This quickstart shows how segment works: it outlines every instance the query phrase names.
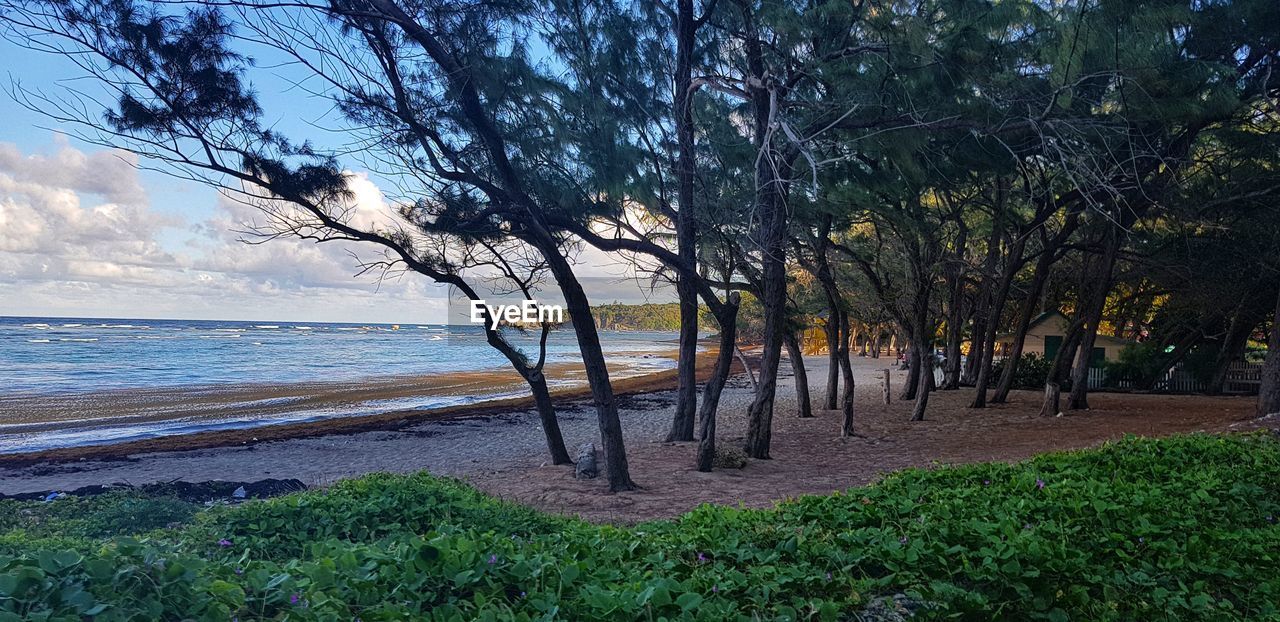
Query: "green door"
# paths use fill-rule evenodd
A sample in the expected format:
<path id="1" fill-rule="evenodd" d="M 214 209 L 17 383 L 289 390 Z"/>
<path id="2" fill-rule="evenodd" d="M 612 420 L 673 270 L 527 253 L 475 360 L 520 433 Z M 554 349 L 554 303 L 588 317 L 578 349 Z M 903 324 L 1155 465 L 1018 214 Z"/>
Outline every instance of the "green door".
<path id="1" fill-rule="evenodd" d="M 1063 340 L 1063 336 L 1059 335 L 1049 335 L 1044 338 L 1045 342 L 1045 358 L 1051 361 L 1055 359 L 1061 347 Z"/>
<path id="2" fill-rule="evenodd" d="M 1103 367 L 1106 359 L 1105 348 L 1100 347 L 1096 347 L 1092 349 L 1090 360 L 1090 367 L 1097 368 Z"/>

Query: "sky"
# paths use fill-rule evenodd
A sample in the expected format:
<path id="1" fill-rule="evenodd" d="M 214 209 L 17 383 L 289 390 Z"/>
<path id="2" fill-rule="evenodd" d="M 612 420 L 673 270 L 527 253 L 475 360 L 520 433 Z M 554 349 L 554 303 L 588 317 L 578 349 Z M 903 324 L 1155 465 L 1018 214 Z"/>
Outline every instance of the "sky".
<path id="1" fill-rule="evenodd" d="M 362 246 L 280 239 L 247 245 L 236 232 L 255 219 L 254 210 L 223 197 L 212 188 L 152 170 L 131 154 L 77 140 L 74 128 L 61 126 L 39 113 L 27 109 L 8 94 L 13 85 L 50 91 L 76 83 L 77 70 L 60 57 L 28 50 L 0 38 L 0 184 L 0 316 L 28 316 L 201 319 L 377 323 L 439 323 L 451 318 L 449 291 L 413 273 L 382 280 L 370 275 L 357 276 L 356 258 L 377 255 Z M 291 85 L 289 69 L 260 58 L 255 86 L 272 125 L 289 136 L 323 142 L 335 124 L 329 104 L 282 85 Z M 578 274 L 586 278 L 593 303 L 667 301 L 670 293 L 647 291 L 635 282 L 625 264 L 603 252 L 588 248 L 576 257 Z M 394 210 L 370 174 L 354 168 L 351 172 L 357 211 L 371 218 L 385 217 Z"/>

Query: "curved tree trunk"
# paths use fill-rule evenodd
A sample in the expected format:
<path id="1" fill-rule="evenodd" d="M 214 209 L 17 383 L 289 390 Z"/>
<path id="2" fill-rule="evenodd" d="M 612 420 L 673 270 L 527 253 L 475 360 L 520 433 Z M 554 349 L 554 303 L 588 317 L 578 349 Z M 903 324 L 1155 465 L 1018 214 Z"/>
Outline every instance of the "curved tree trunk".
<path id="1" fill-rule="evenodd" d="M 1015 328 L 1011 347 L 1004 357 L 1005 365 L 994 394 L 988 402 L 993 403 L 1002 403 L 1006 402 L 1013 383 L 1016 368 L 1021 358 L 1030 324 L 1040 306 L 1039 301 L 1040 295 L 1047 281 L 1052 264 L 1052 252 L 1043 250 L 1037 262 L 1031 282 Z"/>
<path id="2" fill-rule="evenodd" d="M 1009 263 L 1002 272 L 992 294 L 991 305 L 985 316 L 984 333 L 982 337 L 981 358 L 978 362 L 978 374 L 975 384 L 976 389 L 974 398 L 970 405 L 971 408 L 984 408 L 987 403 L 987 394 L 994 371 L 995 344 L 1001 312 L 1006 304 L 1013 279 L 1022 260 L 1021 256 L 1026 243 L 1024 237 L 1014 242 L 1009 253 Z M 1030 318 L 1023 309 L 1026 322 L 1020 321 L 1019 327 L 1020 331 L 1015 340 L 1016 355 L 1012 358 L 1006 357 L 1006 370 L 1012 383 L 1012 367 L 1016 367 L 1029 325 Z"/>
<path id="3" fill-rule="evenodd" d="M 1109 227 L 1105 235 L 1103 255 L 1097 261 L 1096 272 L 1090 280 L 1090 297 L 1081 303 L 1086 306 L 1081 310 L 1083 318 L 1080 341 L 1075 365 L 1071 372 L 1072 386 L 1067 405 L 1071 410 L 1085 410 L 1089 408 L 1087 397 L 1088 393 L 1088 377 L 1094 346 L 1110 289 L 1115 265 L 1124 237 L 1115 227 Z"/>
<path id="4" fill-rule="evenodd" d="M 841 402 L 842 420 L 841 435 L 845 437 L 853 435 L 854 400 L 855 396 L 855 382 L 851 366 L 850 351 L 846 342 L 840 353 L 839 360 L 840 369 L 844 382 L 844 389 Z M 848 313 L 841 313 L 841 324 L 846 332 L 848 329 Z"/>
<path id="5" fill-rule="evenodd" d="M 1051 366 L 1046 379 L 1045 394 L 1040 416 L 1045 417 L 1057 416 L 1061 412 L 1060 405 L 1061 385 L 1068 377 L 1070 370 L 1069 366 L 1079 343 L 1082 331 L 1082 324 L 1081 320 L 1075 320 L 1068 328 L 1061 347 Z"/>
<path id="6" fill-rule="evenodd" d="M 1210 395 L 1219 395 L 1223 392 L 1226 380 L 1232 363 L 1243 358 L 1249 336 L 1256 324 L 1256 318 L 1240 306 L 1233 316 L 1223 340 L 1222 347 L 1215 358 L 1215 365 L 1214 372 L 1204 391 Z"/>
<path id="7" fill-rule="evenodd" d="M 912 341 L 911 351 L 921 353 L 914 361 L 913 368 L 918 369 L 915 379 L 915 393 L 911 421 L 924 421 L 930 391 L 934 386 L 934 379 L 933 358 L 930 345 L 926 339 L 917 339 Z"/>
<path id="8" fill-rule="evenodd" d="M 564 443 L 554 405 L 549 392 L 545 377 L 541 372 L 537 371 L 526 376 L 526 381 L 529 385 L 532 393 L 546 440 L 552 463 L 558 465 L 571 464 L 572 462 Z"/>
<path id="9" fill-rule="evenodd" d="M 807 374 L 804 362 L 802 349 L 795 332 L 788 332 L 784 339 L 793 372 L 793 378 L 797 392 L 798 414 L 799 418 L 808 418 L 813 416 Z"/>
<path id="10" fill-rule="evenodd" d="M 588 299 L 569 263 L 559 252 L 558 247 L 541 249 L 565 299 L 567 310 L 578 341 L 581 356 L 597 413 L 605 464 L 605 470 L 611 491 L 615 492 L 635 489 L 636 485 L 630 478 L 623 436 L 617 407 L 599 337 L 591 311 Z"/>
<path id="11" fill-rule="evenodd" d="M 729 303 L 717 318 L 720 324 L 719 348 L 714 369 L 704 388 L 701 406 L 699 413 L 699 442 L 696 461 L 697 471 L 710 472 L 713 468 L 715 453 L 716 417 L 719 401 L 730 371 L 736 348 L 736 322 L 738 310 L 739 296 L 735 291 L 729 295 Z"/>

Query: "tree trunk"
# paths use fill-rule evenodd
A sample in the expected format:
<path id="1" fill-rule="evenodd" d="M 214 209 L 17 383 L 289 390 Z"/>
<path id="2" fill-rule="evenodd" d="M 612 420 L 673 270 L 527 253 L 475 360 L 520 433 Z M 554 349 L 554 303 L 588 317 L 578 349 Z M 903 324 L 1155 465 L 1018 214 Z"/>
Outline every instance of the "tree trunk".
<path id="1" fill-rule="evenodd" d="M 851 371 L 845 377 L 846 381 L 842 398 L 842 418 L 841 437 L 848 437 L 854 434 L 853 424 L 854 420 L 855 386 Z M 848 369 L 847 365 L 841 367 Z"/>
<path id="2" fill-rule="evenodd" d="M 839 356 L 841 332 L 837 318 L 840 312 L 829 300 L 828 305 L 828 314 L 825 329 L 825 334 L 828 351 L 827 385 L 824 400 L 824 409 L 833 410 L 837 408 L 838 398 L 840 365 Z"/>
<path id="3" fill-rule="evenodd" d="M 898 400 L 905 401 L 916 399 L 921 370 L 921 362 L 923 358 L 914 341 L 909 346 L 906 355 L 906 360 L 908 367 L 908 376 L 901 393 Z"/>
<path id="4" fill-rule="evenodd" d="M 975 395 L 970 408 L 984 408 L 987 403 L 987 394 L 994 370 L 995 344 L 1001 313 L 1008 300 L 1008 295 L 1015 275 L 1022 262 L 1022 253 L 1025 246 L 1025 237 L 1020 237 L 1009 250 L 1008 263 L 1000 275 L 993 292 L 990 306 L 985 314 L 984 333 L 982 337 L 981 358 L 978 364 L 978 376 L 975 383 Z M 1019 341 L 1024 341 L 1030 318 L 1028 317 L 1025 325 L 1020 324 L 1020 333 L 1015 340 L 1015 349 L 1020 357 L 1022 345 Z M 1006 374 L 1011 366 L 1016 366 L 1017 358 L 1006 358 Z"/>
<path id="5" fill-rule="evenodd" d="M 1002 283 L 1006 282 L 1006 274 L 1014 271 L 1015 266 L 1020 266 L 1020 249 L 1017 256 L 1009 249 L 1007 266 L 998 273 L 1001 247 L 1004 236 L 1002 211 L 997 209 L 993 218 L 992 229 L 987 245 L 987 253 L 984 260 L 982 284 L 975 300 L 974 320 L 970 351 L 960 383 L 977 387 L 979 393 L 969 407 L 985 407 L 986 394 L 990 381 L 990 370 L 982 383 L 982 369 L 989 364 L 994 341 L 995 330 L 988 331 L 989 326 L 994 324 L 997 329 L 1006 299 L 1000 299 L 997 293 Z M 1002 198 L 1004 194 L 998 194 L 998 198 Z M 1011 274 L 1007 281 L 1013 280 Z M 1006 298 L 1008 289 L 1004 288 Z M 1003 185 L 998 189 L 1003 192 Z"/>
<path id="6" fill-rule="evenodd" d="M 1060 412 L 1059 408 L 1061 391 L 1059 383 L 1054 379 L 1046 383 L 1044 396 L 1040 416 L 1045 417 L 1057 416 Z"/>
<path id="7" fill-rule="evenodd" d="M 526 376 L 526 381 L 530 387 L 544 433 L 552 463 L 558 465 L 571 464 L 572 460 L 567 451 L 558 422 L 554 404 L 551 398 L 545 377 L 541 372 L 537 371 Z"/>
<path id="8" fill-rule="evenodd" d="M 1257 413 L 1259 417 L 1280 413 L 1280 298 L 1278 298 L 1273 318 L 1273 323 L 1269 340 L 1267 353 L 1261 376 Z"/>
<path id="9" fill-rule="evenodd" d="M 872 343 L 871 352 L 871 359 L 879 359 L 882 343 L 882 335 L 880 326 L 877 324 L 872 326 L 871 343 Z"/>
<path id="10" fill-rule="evenodd" d="M 968 355 L 965 359 L 960 381 L 961 386 L 976 386 L 980 368 L 986 354 L 986 348 L 987 342 L 985 338 L 987 322 L 980 312 L 976 311 L 970 341 L 970 350 Z M 989 306 L 989 301 L 985 300 L 986 296 L 980 296 L 979 303 L 979 308 L 985 308 Z"/>
<path id="11" fill-rule="evenodd" d="M 1166 357 L 1160 367 L 1152 371 L 1149 376 L 1137 379 L 1138 386 L 1143 390 L 1154 390 L 1155 386 L 1163 379 L 1169 371 L 1184 359 L 1201 339 L 1205 328 L 1210 320 L 1205 320 L 1202 324 L 1192 329 L 1174 346 L 1170 356 Z"/>
<path id="12" fill-rule="evenodd" d="M 734 292 L 729 295 L 729 303 L 721 315 L 717 316 L 720 326 L 719 350 L 714 369 L 704 388 L 699 418 L 700 420 L 699 443 L 696 461 L 697 471 L 710 472 L 713 467 L 715 452 L 716 418 L 719 400 L 728 378 L 736 347 L 736 321 L 740 299 L 738 293 Z"/>
<path id="13" fill-rule="evenodd" d="M 855 390 L 856 386 L 851 364 L 851 352 L 848 342 L 844 342 L 844 347 L 840 350 L 839 363 L 844 385 L 841 403 L 842 419 L 841 436 L 846 437 L 853 435 L 853 421 Z M 842 312 L 840 319 L 842 332 L 848 333 L 850 329 L 849 317 L 847 312 Z"/>
<path id="14" fill-rule="evenodd" d="M 1078 319 L 1070 325 L 1064 338 L 1063 343 L 1051 366 L 1046 379 L 1046 390 L 1040 416 L 1047 417 L 1057 416 L 1061 412 L 1060 405 L 1061 384 L 1068 376 L 1070 363 L 1079 344 L 1083 322 Z"/>
<path id="15" fill-rule="evenodd" d="M 1012 386 L 1015 372 L 1021 357 L 1030 323 L 1037 313 L 1041 292 L 1046 284 L 1053 261 L 1053 252 L 1049 249 L 1043 249 L 1038 259 L 1030 285 L 1015 328 L 1012 344 L 1004 358 L 1005 362 L 1003 371 L 994 394 L 988 402 L 993 403 L 1005 403 Z"/>
<path id="16" fill-rule="evenodd" d="M 569 263 L 559 252 L 558 246 L 541 249 L 561 290 L 577 339 L 581 356 L 597 413 L 607 477 L 612 492 L 636 489 L 636 485 L 630 478 L 623 436 L 617 407 L 599 337 L 588 299 Z"/>
<path id="17" fill-rule="evenodd" d="M 676 173 L 678 182 L 677 193 L 678 211 L 676 219 L 678 254 L 684 264 L 691 266 L 696 263 L 697 240 L 694 207 L 694 134 L 690 95 L 692 91 L 692 63 L 696 25 L 693 0 L 677 0 L 677 41 L 676 64 L 673 88 L 673 99 L 678 147 Z M 687 277 L 681 276 L 676 283 L 680 306 L 680 321 L 677 402 L 671 430 L 668 436 L 668 441 L 692 441 L 697 398 L 696 377 L 696 353 L 698 310 L 697 293 Z"/>
<path id="18" fill-rule="evenodd" d="M 1072 385 L 1067 407 L 1073 410 L 1088 410 L 1088 376 L 1092 359 L 1092 352 L 1105 306 L 1111 287 L 1115 263 L 1124 238 L 1123 234 L 1114 227 L 1109 227 L 1105 236 L 1103 256 L 1098 260 L 1098 267 L 1095 274 L 1090 280 L 1091 286 L 1089 299 L 1083 302 L 1088 305 L 1082 311 L 1084 319 L 1076 364 L 1072 371 Z"/>
<path id="19" fill-rule="evenodd" d="M 915 402 L 910 421 L 924 421 L 929 394 L 934 385 L 934 379 L 933 358 L 930 345 L 927 338 L 918 338 L 912 340 L 911 348 L 913 353 L 920 353 L 915 359 L 914 368 L 919 370 L 916 379 Z"/>
<path id="20" fill-rule="evenodd" d="M 745 450 L 748 456 L 759 459 L 769 459 L 773 412 L 781 353 L 786 325 L 786 266 L 787 212 L 785 186 L 790 176 L 791 163 L 775 151 L 772 141 L 776 93 L 764 85 L 773 81 L 764 62 L 764 44 L 758 32 L 753 32 L 744 43 L 744 54 L 750 77 L 748 89 L 751 107 L 752 135 L 757 154 L 754 178 L 755 186 L 755 208 L 758 224 L 755 237 L 760 252 L 761 272 L 761 303 L 764 315 L 763 344 L 759 389 L 748 412 L 748 425 Z"/>
<path id="21" fill-rule="evenodd" d="M 696 362 L 698 330 L 697 320 L 698 312 L 697 295 L 693 287 L 682 277 L 677 285 L 680 302 L 680 318 L 679 351 L 677 365 L 677 401 L 671 429 L 668 434 L 666 441 L 694 441 L 694 431 L 697 396 Z"/>
<path id="22" fill-rule="evenodd" d="M 1249 313 L 1240 305 L 1231 320 L 1221 348 L 1215 358 L 1215 365 L 1214 372 L 1206 388 L 1205 392 L 1210 395 L 1220 395 L 1223 391 L 1228 374 L 1232 363 L 1243 358 L 1244 353 L 1249 337 L 1256 323 L 1256 317 Z"/>
<path id="23" fill-rule="evenodd" d="M 960 384 L 961 364 L 961 346 L 964 318 L 964 266 L 964 254 L 967 243 L 967 229 L 960 220 L 960 229 L 955 241 L 956 249 L 951 257 L 944 258 L 943 275 L 947 290 L 944 381 L 941 390 L 958 390 Z"/>
<path id="24" fill-rule="evenodd" d="M 797 392 L 798 414 L 799 418 L 808 418 L 813 416 L 807 375 L 803 358 L 803 353 L 795 332 L 786 332 L 785 343 L 793 372 L 793 378 Z"/>

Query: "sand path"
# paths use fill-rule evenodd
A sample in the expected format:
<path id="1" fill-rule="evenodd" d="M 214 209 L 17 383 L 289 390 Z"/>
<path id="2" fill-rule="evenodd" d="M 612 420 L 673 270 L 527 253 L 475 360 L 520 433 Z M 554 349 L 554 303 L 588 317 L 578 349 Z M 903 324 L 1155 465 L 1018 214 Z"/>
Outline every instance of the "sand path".
<path id="1" fill-rule="evenodd" d="M 602 480 L 574 481 L 571 468 L 545 465 L 545 443 L 535 412 L 521 409 L 492 416 L 421 422 L 403 427 L 190 450 L 138 453 L 111 460 L 90 459 L 0 467 L 0 493 L 12 494 L 121 482 L 138 484 L 179 479 L 190 481 L 296 478 L 312 486 L 376 471 L 413 472 L 425 469 L 435 474 L 464 477 L 491 493 L 547 509 L 598 520 L 627 521 L 678 514 L 704 502 L 766 505 L 791 495 L 824 493 L 872 481 L 882 473 L 906 467 L 943 463 L 1021 459 L 1046 450 L 1085 447 L 1128 433 L 1142 434 L 1242 430 L 1259 426 L 1251 418 L 1253 398 L 1108 394 L 1092 395 L 1094 410 L 1051 419 L 1036 417 L 1040 397 L 1034 392 L 1015 392 L 1010 404 L 981 411 L 965 408 L 972 390 L 932 393 L 928 422 L 908 423 L 910 403 L 880 404 L 879 375 L 892 360 L 855 358 L 858 438 L 840 439 L 838 413 L 821 411 L 812 419 L 795 418 L 795 388 L 789 373 L 780 381 L 775 418 L 773 460 L 751 462 L 748 468 L 704 474 L 692 471 L 693 443 L 661 443 L 669 426 L 675 395 L 669 389 L 618 398 L 633 477 L 645 490 L 611 495 Z M 733 378 L 723 397 L 718 437 L 728 446 L 743 435 L 751 391 L 743 376 Z M 598 442 L 598 426 L 588 402 L 577 398 L 560 402 L 561 427 L 570 450 L 585 442 Z M 815 407 L 821 407 L 825 378 L 825 356 L 807 360 Z M 906 375 L 895 369 L 892 374 L 896 394 Z"/>

